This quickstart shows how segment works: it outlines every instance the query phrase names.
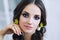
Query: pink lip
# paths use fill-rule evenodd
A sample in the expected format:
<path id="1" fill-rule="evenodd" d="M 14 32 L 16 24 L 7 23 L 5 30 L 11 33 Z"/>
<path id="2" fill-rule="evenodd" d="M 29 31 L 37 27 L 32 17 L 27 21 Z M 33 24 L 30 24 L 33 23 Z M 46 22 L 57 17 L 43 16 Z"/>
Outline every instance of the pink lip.
<path id="1" fill-rule="evenodd" d="M 26 25 L 25 27 L 30 30 L 32 29 L 32 26 L 28 26 Z"/>

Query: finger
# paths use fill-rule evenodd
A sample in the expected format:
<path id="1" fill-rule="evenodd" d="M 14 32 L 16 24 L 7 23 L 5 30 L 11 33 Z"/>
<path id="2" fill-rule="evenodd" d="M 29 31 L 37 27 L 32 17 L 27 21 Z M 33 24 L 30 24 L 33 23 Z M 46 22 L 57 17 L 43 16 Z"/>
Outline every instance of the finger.
<path id="1" fill-rule="evenodd" d="M 16 34 L 19 34 L 17 35 L 21 34 L 21 31 L 18 25 L 14 24 L 14 29 L 16 30 Z"/>
<path id="2" fill-rule="evenodd" d="M 19 34 L 21 34 L 21 30 L 19 26 L 16 26 L 17 32 Z"/>
<path id="3" fill-rule="evenodd" d="M 16 35 L 17 32 L 15 28 L 14 29 L 14 24 L 11 28 Z"/>

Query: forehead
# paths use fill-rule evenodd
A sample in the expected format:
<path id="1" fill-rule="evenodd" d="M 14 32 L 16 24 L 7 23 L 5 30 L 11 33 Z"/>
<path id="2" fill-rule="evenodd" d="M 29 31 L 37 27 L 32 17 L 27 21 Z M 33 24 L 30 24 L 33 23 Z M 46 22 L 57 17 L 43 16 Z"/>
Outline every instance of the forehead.
<path id="1" fill-rule="evenodd" d="M 41 11 L 39 7 L 34 4 L 30 4 L 26 6 L 23 10 L 23 13 L 25 11 L 29 13 L 36 14 L 37 14 L 41 15 Z"/>

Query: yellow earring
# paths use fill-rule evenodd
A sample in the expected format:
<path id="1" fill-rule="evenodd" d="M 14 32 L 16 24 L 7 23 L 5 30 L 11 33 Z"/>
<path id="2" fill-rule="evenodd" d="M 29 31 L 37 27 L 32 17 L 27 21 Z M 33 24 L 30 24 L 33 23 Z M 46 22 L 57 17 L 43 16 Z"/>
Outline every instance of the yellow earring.
<path id="1" fill-rule="evenodd" d="M 41 29 L 43 27 L 43 23 L 41 21 L 40 25 Z"/>
<path id="2" fill-rule="evenodd" d="M 18 19 L 15 19 L 15 22 L 13 23 L 18 24 Z"/>

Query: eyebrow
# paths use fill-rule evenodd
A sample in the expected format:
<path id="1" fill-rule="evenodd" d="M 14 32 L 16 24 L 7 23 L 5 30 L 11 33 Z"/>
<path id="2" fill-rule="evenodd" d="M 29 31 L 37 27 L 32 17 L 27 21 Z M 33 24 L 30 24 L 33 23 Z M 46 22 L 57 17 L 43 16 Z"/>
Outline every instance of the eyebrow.
<path id="1" fill-rule="evenodd" d="M 28 13 L 29 15 L 29 13 L 25 11 L 22 13 Z"/>
<path id="2" fill-rule="evenodd" d="M 22 13 L 28 13 L 29 15 L 29 13 L 25 11 Z M 40 16 L 42 15 L 35 14 L 35 15 Z"/>

